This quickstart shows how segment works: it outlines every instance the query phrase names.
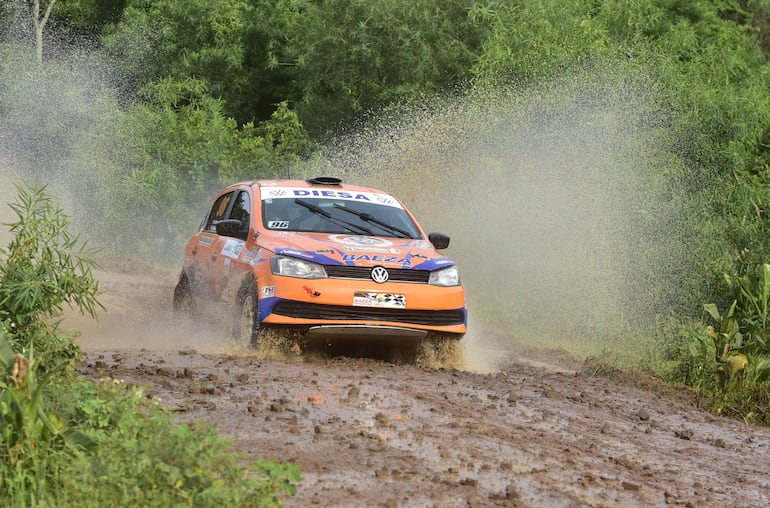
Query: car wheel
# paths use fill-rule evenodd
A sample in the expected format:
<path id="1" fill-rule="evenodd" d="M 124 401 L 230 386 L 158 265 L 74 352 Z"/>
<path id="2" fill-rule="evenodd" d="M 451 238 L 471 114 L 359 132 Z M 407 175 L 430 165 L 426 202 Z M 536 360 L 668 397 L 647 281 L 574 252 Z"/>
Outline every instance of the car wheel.
<path id="1" fill-rule="evenodd" d="M 173 306 L 174 314 L 178 317 L 190 318 L 194 316 L 194 303 L 192 293 L 192 288 L 186 275 L 182 274 L 179 281 L 175 287 L 173 298 Z"/>
<path id="2" fill-rule="evenodd" d="M 239 298 L 240 306 L 239 317 L 236 326 L 236 337 L 243 345 L 254 347 L 258 346 L 259 330 L 259 311 L 258 294 L 256 284 L 252 282 L 242 287 Z"/>

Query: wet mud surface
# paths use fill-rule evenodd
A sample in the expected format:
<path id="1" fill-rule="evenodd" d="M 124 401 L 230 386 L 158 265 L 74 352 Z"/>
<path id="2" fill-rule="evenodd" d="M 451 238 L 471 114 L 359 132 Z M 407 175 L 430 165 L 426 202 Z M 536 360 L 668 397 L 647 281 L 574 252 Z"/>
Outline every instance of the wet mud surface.
<path id="1" fill-rule="evenodd" d="M 715 416 L 698 409 L 694 396 L 688 391 L 671 388 L 642 374 L 593 375 L 594 370 L 555 353 L 540 353 L 535 363 L 509 340 L 515 351 L 503 352 L 501 338 L 477 336 L 466 346 L 502 358 L 489 373 L 389 363 L 374 359 L 308 355 L 286 358 L 263 357 L 248 351 L 236 352 L 212 331 L 178 329 L 165 315 L 171 290 L 168 278 L 142 279 L 114 275 L 105 282 L 107 310 L 99 325 L 86 330 L 80 340 L 86 354 L 81 369 L 89 378 L 115 378 L 142 385 L 182 422 L 208 421 L 251 458 L 271 458 L 297 463 L 304 476 L 296 497 L 285 499 L 285 506 L 738 506 L 766 506 L 770 501 L 770 430 Z"/>

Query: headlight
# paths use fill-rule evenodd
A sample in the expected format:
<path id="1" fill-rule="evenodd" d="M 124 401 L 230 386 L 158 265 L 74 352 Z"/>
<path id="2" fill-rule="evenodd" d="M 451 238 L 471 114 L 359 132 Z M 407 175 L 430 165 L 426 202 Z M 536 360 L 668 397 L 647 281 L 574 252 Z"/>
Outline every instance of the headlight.
<path id="1" fill-rule="evenodd" d="M 459 286 L 460 282 L 459 269 L 455 266 L 451 266 L 446 268 L 434 271 L 430 273 L 429 284 L 439 286 Z"/>
<path id="2" fill-rule="evenodd" d="M 297 258 L 277 255 L 272 257 L 270 261 L 272 274 L 291 277 L 307 279 L 313 279 L 326 278 L 327 275 L 322 265 Z"/>

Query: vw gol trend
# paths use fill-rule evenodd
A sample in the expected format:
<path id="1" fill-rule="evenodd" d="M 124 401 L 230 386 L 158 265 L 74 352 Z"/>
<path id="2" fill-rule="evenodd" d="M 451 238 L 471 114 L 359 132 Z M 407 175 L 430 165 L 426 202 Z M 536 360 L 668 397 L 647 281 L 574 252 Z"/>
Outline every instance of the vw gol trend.
<path id="1" fill-rule="evenodd" d="M 406 207 L 394 196 L 372 188 L 343 184 L 339 178 L 323 177 L 306 180 L 264 180 L 237 183 L 222 190 L 213 201 L 199 232 L 192 236 L 185 248 L 184 263 L 174 294 L 174 309 L 192 314 L 204 303 L 215 303 L 235 310 L 235 336 L 244 343 L 255 346 L 267 329 L 289 329 L 301 342 L 338 340 L 368 341 L 382 339 L 412 343 L 423 341 L 458 341 L 466 332 L 467 317 L 464 293 L 457 265 L 438 251 L 449 246 L 449 237 L 438 233 L 426 234 Z"/>

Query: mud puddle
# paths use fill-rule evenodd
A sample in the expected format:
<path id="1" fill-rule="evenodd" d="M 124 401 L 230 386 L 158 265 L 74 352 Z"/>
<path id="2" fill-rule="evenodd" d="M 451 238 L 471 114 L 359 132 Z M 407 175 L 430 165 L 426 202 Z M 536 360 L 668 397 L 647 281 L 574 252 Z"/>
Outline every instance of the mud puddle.
<path id="1" fill-rule="evenodd" d="M 702 412 L 690 392 L 671 388 L 643 375 L 608 378 L 594 376 L 564 352 L 516 350 L 515 363 L 510 351 L 501 351 L 499 337 L 476 335 L 474 353 L 502 359 L 493 371 L 474 372 L 395 364 L 373 359 L 308 355 L 285 358 L 266 358 L 234 349 L 214 326 L 181 327 L 170 320 L 169 305 L 175 275 L 135 276 L 101 273 L 106 311 L 98 323 L 88 325 L 75 316 L 65 323 L 85 331 L 78 341 L 86 352 L 81 371 L 89 377 L 123 379 L 143 386 L 182 422 L 212 422 L 236 447 L 254 459 L 262 457 L 294 462 L 301 467 L 303 478 L 296 497 L 284 500 L 289 507 L 326 506 L 762 506 L 770 504 L 770 429 L 749 426 Z"/>
<path id="2" fill-rule="evenodd" d="M 327 359 L 265 360 L 246 355 L 204 354 L 189 350 L 175 352 L 148 351 L 90 351 L 82 369 L 91 378 L 109 377 L 141 384 L 184 422 L 200 420 L 213 423 L 238 448 L 253 458 L 265 457 L 293 461 L 302 468 L 303 480 L 296 498 L 286 499 L 286 506 L 697 506 L 766 505 L 770 496 L 769 465 L 765 459 L 770 445 L 770 432 L 701 412 L 688 394 L 660 386 L 648 391 L 579 373 L 569 374 L 521 364 L 510 364 L 494 375 L 430 369 L 363 359 Z"/>

